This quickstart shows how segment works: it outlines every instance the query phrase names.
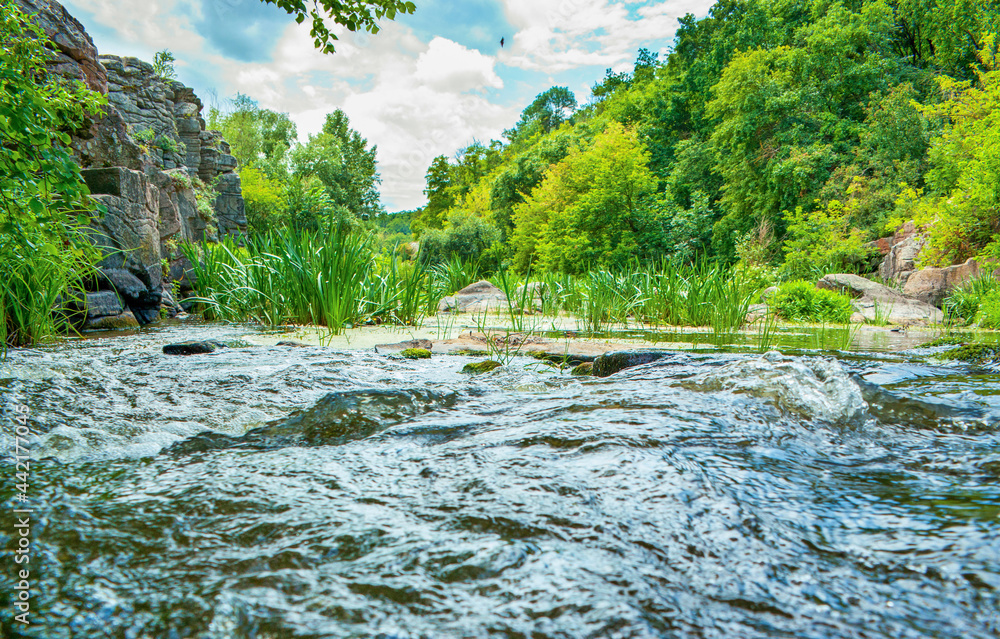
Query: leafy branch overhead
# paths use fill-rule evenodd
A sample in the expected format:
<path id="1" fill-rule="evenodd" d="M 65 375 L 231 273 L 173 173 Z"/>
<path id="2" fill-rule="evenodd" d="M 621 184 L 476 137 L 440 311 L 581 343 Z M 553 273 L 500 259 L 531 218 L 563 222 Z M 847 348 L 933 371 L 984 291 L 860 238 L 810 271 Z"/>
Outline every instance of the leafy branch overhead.
<path id="1" fill-rule="evenodd" d="M 398 0 L 349 0 L 341 2 L 336 0 L 314 0 L 311 7 L 303 0 L 261 0 L 268 4 L 273 4 L 295 17 L 297 23 L 302 23 L 309 17 L 312 21 L 311 35 L 314 39 L 314 46 L 326 53 L 333 53 L 335 49 L 333 43 L 338 37 L 327 24 L 328 19 L 352 32 L 363 30 L 376 35 L 380 29 L 377 21 L 385 18 L 391 20 L 395 19 L 397 13 L 412 14 L 416 8 L 415 3 Z"/>

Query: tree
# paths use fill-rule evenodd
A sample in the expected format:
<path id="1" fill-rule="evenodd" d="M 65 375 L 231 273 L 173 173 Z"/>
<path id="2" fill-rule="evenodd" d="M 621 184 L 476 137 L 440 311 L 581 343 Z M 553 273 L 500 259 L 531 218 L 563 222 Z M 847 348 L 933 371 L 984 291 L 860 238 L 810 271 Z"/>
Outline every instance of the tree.
<path id="1" fill-rule="evenodd" d="M 980 53 L 975 85 L 972 81 L 958 81 L 945 77 L 938 80 L 947 100 L 937 105 L 925 107 L 923 111 L 928 118 L 942 123 L 943 132 L 931 141 L 929 153 L 930 168 L 926 176 L 927 192 L 912 205 L 918 221 L 931 226 L 927 258 L 929 262 L 941 265 L 953 264 L 977 255 L 991 262 L 1000 262 L 1000 45 L 995 35 L 985 35 Z"/>
<path id="2" fill-rule="evenodd" d="M 368 148 L 368 143 L 358 132 L 350 128 L 349 118 L 339 109 L 333 113 L 328 114 L 321 133 L 310 137 L 306 144 L 298 146 L 291 154 L 293 175 L 300 178 L 312 176 L 319 180 L 333 203 L 346 209 L 353 215 L 363 219 L 381 211 L 377 186 L 381 181 L 377 168 L 377 147 Z"/>
<path id="3" fill-rule="evenodd" d="M 555 86 L 538 95 L 532 103 L 522 113 L 519 121 L 514 128 L 504 131 L 504 136 L 514 143 L 520 140 L 525 140 L 538 133 L 544 134 L 553 130 L 569 118 L 576 109 L 577 103 L 575 96 L 567 87 L 561 87 Z"/>
<path id="4" fill-rule="evenodd" d="M 658 230 L 650 215 L 649 196 L 656 192 L 656 180 L 648 168 L 648 154 L 634 132 L 612 121 L 596 138 L 591 148 L 571 152 L 564 160 L 553 166 L 537 189 L 522 204 L 515 206 L 515 229 L 511 242 L 514 249 L 516 266 L 524 271 L 530 262 L 536 262 L 539 269 L 578 273 L 592 267 L 619 265 L 634 257 L 646 254 Z"/>
<path id="5" fill-rule="evenodd" d="M 449 190 L 451 183 L 451 167 L 446 156 L 437 156 L 430 165 L 425 176 L 426 186 L 423 192 L 428 197 L 428 203 L 420 212 L 415 222 L 415 230 L 418 234 L 425 229 L 443 229 L 447 213 L 454 203 L 454 197 Z"/>
<path id="6" fill-rule="evenodd" d="M 265 171 L 270 179 L 282 181 L 287 180 L 289 151 L 297 139 L 297 129 L 287 114 L 261 108 L 257 102 L 244 94 L 238 93 L 231 103 L 231 109 L 225 113 L 214 107 L 210 109 L 208 124 L 210 128 L 219 130 L 231 148 L 231 152 L 241 168 L 255 166 Z"/>
<path id="7" fill-rule="evenodd" d="M 316 0 L 310 8 L 304 0 L 262 0 L 262 2 L 275 5 L 295 17 L 296 22 L 301 23 L 310 17 L 311 21 L 310 35 L 314 38 L 314 46 L 327 54 L 336 51 L 332 42 L 338 39 L 327 24 L 327 19 L 351 32 L 363 30 L 376 35 L 380 29 L 376 20 L 384 18 L 394 20 L 397 13 L 406 14 L 413 13 L 416 7 L 412 2 L 400 0 Z"/>
<path id="8" fill-rule="evenodd" d="M 174 66 L 175 58 L 169 50 L 164 49 L 154 54 L 153 70 L 156 75 L 165 80 L 171 80 L 176 79 L 176 72 Z"/>

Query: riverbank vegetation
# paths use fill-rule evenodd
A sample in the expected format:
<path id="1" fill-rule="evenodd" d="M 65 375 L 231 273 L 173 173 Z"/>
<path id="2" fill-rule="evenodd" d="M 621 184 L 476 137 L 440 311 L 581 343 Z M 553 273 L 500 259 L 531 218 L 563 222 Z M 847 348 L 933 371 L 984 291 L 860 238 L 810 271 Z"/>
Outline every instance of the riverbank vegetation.
<path id="1" fill-rule="evenodd" d="M 253 229 L 306 228 L 294 215 L 367 229 L 392 264 L 418 241 L 417 263 L 428 278 L 435 266 L 473 263 L 482 276 L 506 270 L 523 279 L 529 271 L 559 298 L 559 309 L 581 315 L 593 326 L 623 319 L 676 324 L 733 324 L 763 287 L 788 282 L 781 295 L 788 318 L 847 322 L 846 299 L 803 295 L 794 282 L 833 272 L 873 273 L 881 259 L 873 241 L 892 233 L 904 220 L 914 219 L 930 237 L 921 265 L 945 265 L 974 256 L 987 268 L 1000 263 L 1000 169 L 994 160 L 1000 152 L 1000 73 L 997 63 L 999 16 L 981 3 L 961 2 L 944 6 L 877 0 L 778 2 L 770 0 L 722 0 L 702 19 L 684 17 L 668 58 L 641 49 L 630 73 L 607 72 L 583 105 L 567 87 L 554 87 L 538 95 L 500 140 L 468 144 L 452 158 L 436 157 L 426 171 L 427 206 L 400 214 L 386 215 L 377 204 L 374 153 L 338 112 L 330 116 L 322 134 L 295 148 L 287 117 L 260 110 L 241 97 L 230 114 L 218 120 L 240 161 Z M 704 309 L 735 309 L 730 320 L 711 316 Z M 726 303 L 706 305 L 702 287 Z M 253 138 L 244 153 L 241 139 Z"/>
<path id="2" fill-rule="evenodd" d="M 4 276 L 0 280 L 0 347 L 30 345 L 68 328 L 66 312 L 72 301 L 72 292 L 83 278 L 90 274 L 98 257 L 85 232 L 93 207 L 75 161 L 66 146 L 71 141 L 66 131 L 78 128 L 88 114 L 97 112 L 105 98 L 81 86 L 71 87 L 58 83 L 46 74 L 48 37 L 9 0 L 0 0 L 0 131 L 0 262 Z"/>

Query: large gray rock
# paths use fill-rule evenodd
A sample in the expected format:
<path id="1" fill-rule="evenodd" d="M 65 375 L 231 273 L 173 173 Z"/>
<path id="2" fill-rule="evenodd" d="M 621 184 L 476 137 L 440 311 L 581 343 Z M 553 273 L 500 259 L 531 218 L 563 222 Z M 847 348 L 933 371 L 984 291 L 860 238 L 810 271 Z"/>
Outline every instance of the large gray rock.
<path id="1" fill-rule="evenodd" d="M 953 289 L 978 276 L 980 269 L 975 260 L 970 258 L 965 263 L 941 268 L 926 268 L 914 272 L 907 278 L 903 288 L 903 294 L 939 307 L 944 299 Z"/>
<path id="2" fill-rule="evenodd" d="M 86 294 L 86 302 L 87 320 L 91 320 L 102 317 L 117 316 L 123 313 L 125 309 L 118 295 L 113 291 L 100 291 Z"/>
<path id="3" fill-rule="evenodd" d="M 907 325 L 937 324 L 943 322 L 943 314 L 940 309 L 923 301 L 911 298 L 896 290 L 853 274 L 831 274 L 823 277 L 816 283 L 818 288 L 844 293 L 853 298 L 853 303 L 858 312 L 864 320 L 884 319 L 893 324 Z"/>
<path id="4" fill-rule="evenodd" d="M 466 287 L 451 296 L 443 298 L 439 304 L 439 312 L 484 312 L 508 309 L 508 300 L 503 291 L 488 281 L 481 280 Z"/>

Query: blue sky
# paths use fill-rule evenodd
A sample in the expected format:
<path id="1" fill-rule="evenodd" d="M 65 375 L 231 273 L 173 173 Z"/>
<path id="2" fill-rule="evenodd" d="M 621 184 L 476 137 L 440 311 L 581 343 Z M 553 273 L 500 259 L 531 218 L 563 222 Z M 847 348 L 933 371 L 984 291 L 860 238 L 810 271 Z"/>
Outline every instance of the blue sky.
<path id="1" fill-rule="evenodd" d="M 516 122 L 522 109 L 538 94 L 552 86 L 569 86 L 582 104 L 588 100 L 590 87 L 604 76 L 605 69 L 629 70 L 640 46 L 665 54 L 673 39 L 678 18 L 686 14 L 705 15 L 713 0 L 669 0 L 665 2 L 618 0 L 414 0 L 418 11 L 383 23 L 379 35 L 341 33 L 336 55 L 324 55 L 314 51 L 307 25 L 298 25 L 281 10 L 256 0 L 64 0 L 65 7 L 86 26 L 101 53 L 135 56 L 150 61 L 157 50 L 168 49 L 175 55 L 179 80 L 193 87 L 206 104 L 223 103 L 237 92 L 248 94 L 266 108 L 288 113 L 298 126 L 300 138 L 319 131 L 326 113 L 342 107 L 360 133 L 379 148 L 383 203 L 390 212 L 423 205 L 424 174 L 433 156 L 451 155 L 474 140 L 488 141 Z"/>

